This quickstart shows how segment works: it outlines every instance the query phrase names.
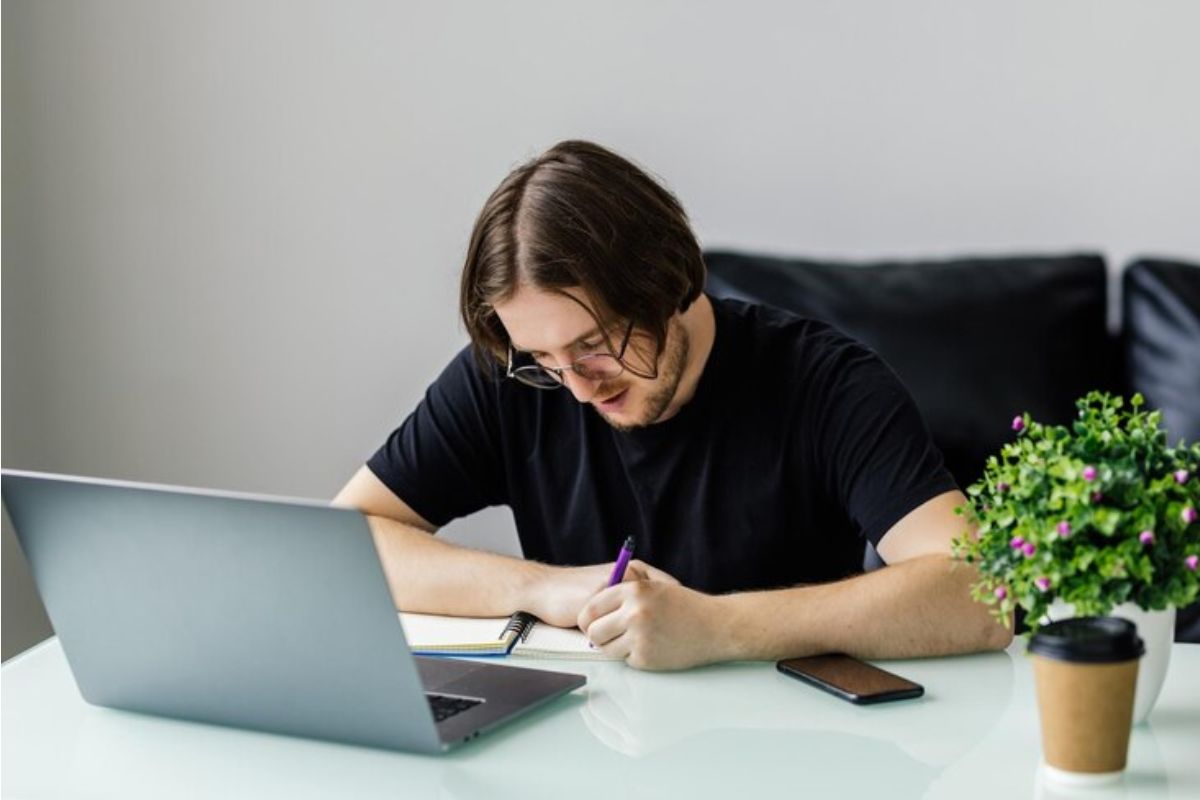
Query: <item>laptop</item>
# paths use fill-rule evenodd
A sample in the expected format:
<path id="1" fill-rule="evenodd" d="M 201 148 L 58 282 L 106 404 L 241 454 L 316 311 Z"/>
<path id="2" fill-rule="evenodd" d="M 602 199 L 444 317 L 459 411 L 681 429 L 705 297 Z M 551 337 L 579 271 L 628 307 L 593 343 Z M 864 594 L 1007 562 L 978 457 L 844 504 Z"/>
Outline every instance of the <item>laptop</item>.
<path id="1" fill-rule="evenodd" d="M 410 652 L 364 515 L 314 502 L 7 470 L 0 471 L 3 500 L 82 696 L 91 704 L 162 716 L 396 750 L 438 754 L 585 684 L 585 676 L 462 660 L 414 657 Z"/>

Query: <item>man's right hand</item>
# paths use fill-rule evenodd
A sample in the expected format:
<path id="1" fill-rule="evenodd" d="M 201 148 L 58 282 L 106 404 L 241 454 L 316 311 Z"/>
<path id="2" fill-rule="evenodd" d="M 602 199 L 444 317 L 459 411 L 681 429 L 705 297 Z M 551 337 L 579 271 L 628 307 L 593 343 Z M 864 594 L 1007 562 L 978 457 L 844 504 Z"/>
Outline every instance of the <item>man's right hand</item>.
<path id="1" fill-rule="evenodd" d="M 614 562 L 581 567 L 556 567 L 541 564 L 537 577 L 531 582 L 524 609 L 546 623 L 561 627 L 576 627 L 579 614 L 590 599 L 599 591 L 606 588 L 614 566 Z M 636 559 L 630 562 L 626 570 L 623 582 L 643 580 L 660 581 L 678 585 L 679 581 L 667 573 L 644 562 Z"/>

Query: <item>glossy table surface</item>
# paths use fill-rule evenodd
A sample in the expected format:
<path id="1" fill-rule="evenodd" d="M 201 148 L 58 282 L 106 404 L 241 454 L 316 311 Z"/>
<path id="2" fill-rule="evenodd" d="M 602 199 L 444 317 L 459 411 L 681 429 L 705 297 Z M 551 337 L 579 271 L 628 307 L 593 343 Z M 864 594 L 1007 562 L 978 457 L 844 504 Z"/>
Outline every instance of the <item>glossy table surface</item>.
<path id="1" fill-rule="evenodd" d="M 1175 645 L 1165 687 L 1148 724 L 1133 729 L 1128 770 L 1118 785 L 1081 794 L 1047 784 L 1039 769 L 1040 743 L 1032 674 L 1021 639 L 1003 653 L 880 664 L 926 686 L 922 699 L 865 707 L 853 706 L 777 673 L 771 663 L 734 663 L 678 673 L 643 673 L 616 662 L 510 661 L 514 665 L 587 673 L 585 688 L 442 757 L 418 756 L 174 721 L 90 706 L 80 697 L 57 640 L 52 639 L 6 663 L 0 673 L 2 795 L 7 798 L 427 797 L 431 798 L 600 797 L 610 798 L 767 796 L 928 798 L 1123 797 L 1200 798 L 1200 645 Z"/>

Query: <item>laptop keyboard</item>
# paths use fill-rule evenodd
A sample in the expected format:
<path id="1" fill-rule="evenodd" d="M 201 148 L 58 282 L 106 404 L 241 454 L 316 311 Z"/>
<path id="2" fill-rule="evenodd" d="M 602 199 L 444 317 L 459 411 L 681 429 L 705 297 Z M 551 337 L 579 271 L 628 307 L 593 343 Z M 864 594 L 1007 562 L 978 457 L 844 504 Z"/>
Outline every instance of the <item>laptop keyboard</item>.
<path id="1" fill-rule="evenodd" d="M 477 705 L 482 704 L 482 700 L 469 698 L 428 693 L 426 695 L 436 722 L 440 722 Z"/>

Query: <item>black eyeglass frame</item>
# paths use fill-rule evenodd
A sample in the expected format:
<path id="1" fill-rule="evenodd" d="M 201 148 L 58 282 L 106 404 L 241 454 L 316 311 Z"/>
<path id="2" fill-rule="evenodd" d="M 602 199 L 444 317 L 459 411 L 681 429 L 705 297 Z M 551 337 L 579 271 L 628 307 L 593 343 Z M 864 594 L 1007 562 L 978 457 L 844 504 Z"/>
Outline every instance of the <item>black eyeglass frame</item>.
<path id="1" fill-rule="evenodd" d="M 645 375 L 629 367 L 623 359 L 630 340 L 634 325 L 632 319 L 627 326 L 618 353 L 591 353 L 580 357 L 563 367 L 550 367 L 538 364 L 514 367 L 514 348 L 510 342 L 508 348 L 506 372 L 505 376 L 537 389 L 551 390 L 561 388 L 565 385 L 565 372 L 570 371 L 582 378 L 591 381 L 613 380 L 628 371 L 637 376 L 647 379 L 657 379 L 657 362 L 653 374 Z M 614 359 L 621 369 L 611 376 L 599 377 L 590 376 L 580 369 L 581 363 L 586 370 L 586 362 L 597 358 Z M 535 376 L 542 376 L 549 379 L 548 383 L 537 382 Z"/>

